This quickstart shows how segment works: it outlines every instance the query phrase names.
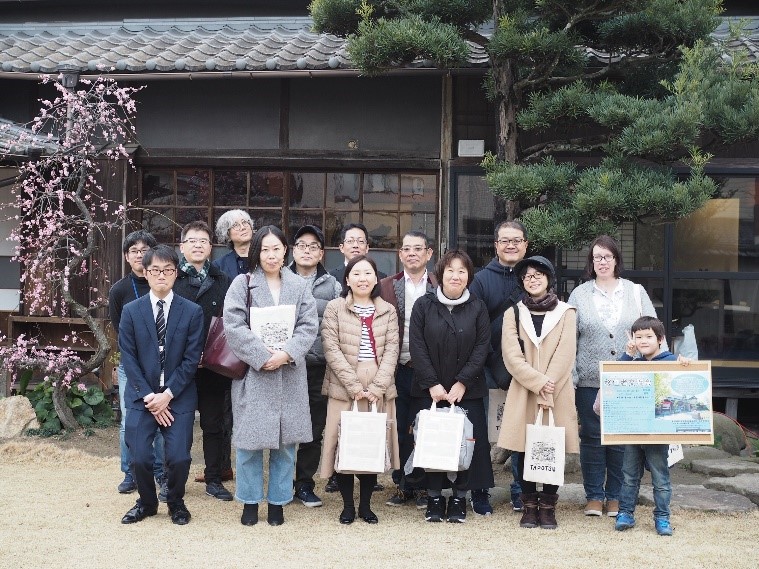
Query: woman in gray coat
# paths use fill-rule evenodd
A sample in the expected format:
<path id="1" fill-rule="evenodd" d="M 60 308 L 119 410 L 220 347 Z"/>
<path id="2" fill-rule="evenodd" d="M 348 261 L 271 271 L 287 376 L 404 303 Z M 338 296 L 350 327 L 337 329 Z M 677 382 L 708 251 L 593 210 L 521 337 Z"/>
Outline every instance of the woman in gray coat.
<path id="1" fill-rule="evenodd" d="M 236 355 L 251 366 L 242 381 L 233 381 L 232 396 L 234 423 L 232 441 L 236 449 L 237 484 L 235 497 L 245 505 L 241 519 L 242 525 L 255 525 L 258 520 L 258 504 L 264 500 L 263 483 L 263 449 L 269 449 L 268 518 L 270 526 L 284 523 L 283 506 L 293 500 L 293 482 L 296 444 L 313 440 L 309 408 L 305 357 L 318 332 L 318 319 L 315 301 L 307 282 L 284 267 L 288 246 L 283 232 L 274 226 L 265 226 L 256 233 L 249 254 L 250 280 L 244 275 L 238 276 L 230 286 L 225 300 L 224 323 L 228 344 Z M 295 306 L 295 324 L 292 337 L 280 348 L 269 348 L 250 328 L 248 311 L 246 307 L 248 293 L 251 307 Z"/>

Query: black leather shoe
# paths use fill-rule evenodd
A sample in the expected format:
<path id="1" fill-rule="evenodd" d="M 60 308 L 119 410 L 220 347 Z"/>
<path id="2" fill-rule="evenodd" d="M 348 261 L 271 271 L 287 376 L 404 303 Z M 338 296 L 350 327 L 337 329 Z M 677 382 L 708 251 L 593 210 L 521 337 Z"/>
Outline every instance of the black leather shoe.
<path id="1" fill-rule="evenodd" d="M 363 512 L 359 512 L 359 516 L 368 524 L 377 524 L 379 520 L 375 513 L 370 510 Z"/>
<path id="2" fill-rule="evenodd" d="M 184 525 L 188 524 L 191 518 L 191 514 L 190 513 L 184 504 L 183 504 L 170 508 L 170 514 L 172 522 L 177 525 Z"/>
<path id="3" fill-rule="evenodd" d="M 340 514 L 339 519 L 340 523 L 346 525 L 352 524 L 355 521 L 356 513 L 355 507 L 345 507 Z"/>
<path id="4" fill-rule="evenodd" d="M 258 522 L 258 504 L 245 504 L 241 518 L 241 524 L 248 526 L 256 525 Z"/>
<path id="5" fill-rule="evenodd" d="M 267 521 L 269 525 L 274 526 L 278 526 L 284 524 L 283 506 L 279 505 L 273 505 L 269 504 L 267 514 Z"/>
<path id="6" fill-rule="evenodd" d="M 232 501 L 233 497 L 231 493 L 224 487 L 222 483 L 218 482 L 211 482 L 206 485 L 206 494 L 215 498 L 219 500 L 226 501 Z"/>
<path id="7" fill-rule="evenodd" d="M 156 515 L 158 507 L 150 509 L 144 507 L 138 502 L 135 506 L 128 511 L 122 518 L 121 523 L 124 524 L 130 524 L 139 522 L 148 517 Z"/>

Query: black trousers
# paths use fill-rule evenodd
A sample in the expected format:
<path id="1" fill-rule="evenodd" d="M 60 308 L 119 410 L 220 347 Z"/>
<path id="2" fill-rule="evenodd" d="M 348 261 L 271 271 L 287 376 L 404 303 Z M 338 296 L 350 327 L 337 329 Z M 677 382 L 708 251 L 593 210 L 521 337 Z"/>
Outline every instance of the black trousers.
<path id="1" fill-rule="evenodd" d="M 198 409 L 200 413 L 200 424 L 202 433 L 205 468 L 204 474 L 206 482 L 220 482 L 222 469 L 224 468 L 223 459 L 225 443 L 224 432 L 224 413 L 226 392 L 231 390 L 231 380 L 207 369 L 199 368 L 196 377 L 196 383 L 198 395 Z"/>
<path id="2" fill-rule="evenodd" d="M 326 365 L 308 365 L 307 373 L 308 392 L 312 426 L 312 441 L 300 444 L 298 448 L 295 469 L 295 488 L 296 492 L 303 486 L 314 487 L 314 477 L 319 466 L 324 428 L 326 423 L 327 409 L 327 397 L 321 394 L 321 391 L 326 370 Z"/>

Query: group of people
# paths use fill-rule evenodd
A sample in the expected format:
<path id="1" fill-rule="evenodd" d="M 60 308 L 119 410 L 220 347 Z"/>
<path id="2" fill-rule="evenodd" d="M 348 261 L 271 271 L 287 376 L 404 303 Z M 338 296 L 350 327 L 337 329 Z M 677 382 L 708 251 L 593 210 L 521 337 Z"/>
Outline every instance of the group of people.
<path id="1" fill-rule="evenodd" d="M 446 251 L 428 272 L 433 249 L 426 234 L 413 230 L 404 235 L 398 255 L 404 270 L 390 277 L 382 274 L 369 254 L 369 234 L 362 224 L 350 224 L 342 229 L 339 247 L 345 262 L 331 273 L 323 267 L 325 240 L 321 229 L 310 224 L 297 230 L 291 244 L 279 228 L 267 225 L 255 231 L 250 217 L 240 209 L 222 215 L 215 234 L 232 249 L 216 263 L 211 262 L 212 231 L 201 221 L 183 227 L 179 258 L 172 247 L 160 245 L 145 231 L 128 235 L 123 250 L 132 272 L 111 288 L 111 317 L 119 332 L 119 384 L 122 403 L 122 492 L 138 490 L 140 497 L 121 522 L 132 524 L 156 513 L 159 500 L 167 501 L 172 522 L 183 525 L 191 519 L 182 497 L 189 472 L 193 414 L 198 408 L 203 436 L 206 494 L 221 500 L 234 499 L 223 483 L 229 455 L 228 423 L 233 423 L 231 442 L 236 450 L 236 499 L 243 503 L 242 525 L 256 525 L 259 504 L 266 500 L 269 525 L 284 524 L 284 506 L 296 498 L 309 508 L 321 506 L 314 479 L 317 471 L 343 499 L 339 523 L 379 523 L 370 502 L 378 487 L 376 474 L 335 471 L 341 413 L 356 405 L 363 411 L 374 405 L 388 417 L 388 454 L 396 489 L 387 506 L 415 505 L 429 522 L 465 522 L 468 493 L 474 513 L 492 514 L 488 490 L 494 486 L 487 427 L 488 389 L 508 388 L 497 446 L 512 450 L 511 508 L 522 512 L 521 527 L 556 528 L 557 486 L 526 481 L 523 476 L 526 425 L 535 422 L 539 409 L 551 409 L 556 425 L 564 427 L 566 453 L 579 452 L 587 501 L 586 516 L 617 516 L 617 529 L 631 528 L 644 457 L 654 474 L 656 530 L 669 535 L 669 478 L 659 459 L 663 445 L 641 447 L 601 446 L 599 417 L 593 409 L 599 388 L 599 361 L 636 358 L 662 359 L 664 334 L 648 295 L 640 286 L 621 278 L 622 260 L 618 244 L 609 236 L 598 237 L 589 247 L 585 283 L 575 288 L 566 303 L 557 298 L 555 267 L 543 256 L 527 257 L 527 232 L 519 221 L 505 221 L 495 228 L 495 259 L 477 274 L 468 253 L 457 249 Z M 473 426 L 474 450 L 469 469 L 452 473 L 405 468 L 414 446 L 413 425 L 418 412 L 433 405 L 461 407 Z M 198 366 L 212 316 L 222 316 L 229 348 L 250 367 L 241 380 L 231 380 Z M 276 349 L 268 346 L 250 327 L 250 307 L 295 306 L 295 321 L 290 338 Z M 264 489 L 263 450 L 269 450 L 268 485 Z M 359 479 L 358 508 L 354 499 L 354 475 Z"/>

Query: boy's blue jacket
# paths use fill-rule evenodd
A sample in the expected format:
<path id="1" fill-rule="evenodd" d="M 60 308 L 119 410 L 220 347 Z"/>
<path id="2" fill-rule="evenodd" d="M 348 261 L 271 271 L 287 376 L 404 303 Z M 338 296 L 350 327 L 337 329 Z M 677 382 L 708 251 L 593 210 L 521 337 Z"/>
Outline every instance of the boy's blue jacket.
<path id="1" fill-rule="evenodd" d="M 651 360 L 646 360 L 642 357 L 630 357 L 627 353 L 623 353 L 619 360 L 620 361 L 677 361 L 677 357 L 669 351 L 665 350 L 658 354 Z"/>

